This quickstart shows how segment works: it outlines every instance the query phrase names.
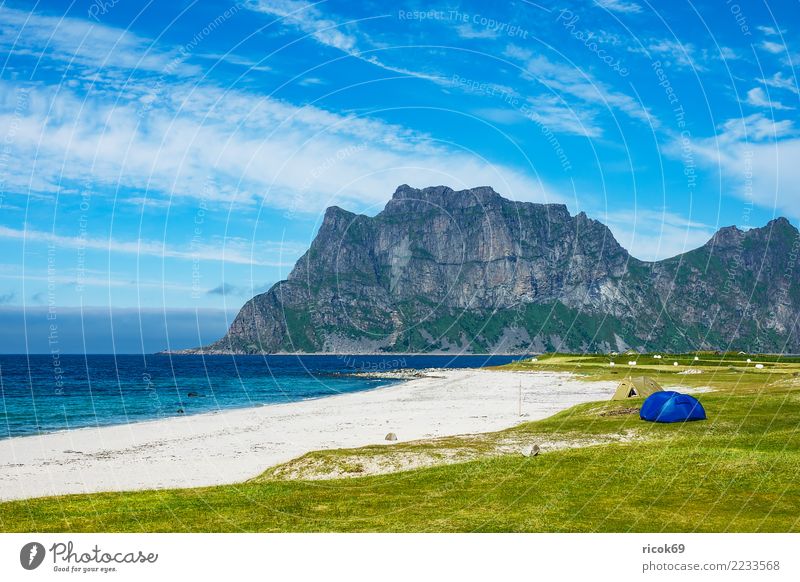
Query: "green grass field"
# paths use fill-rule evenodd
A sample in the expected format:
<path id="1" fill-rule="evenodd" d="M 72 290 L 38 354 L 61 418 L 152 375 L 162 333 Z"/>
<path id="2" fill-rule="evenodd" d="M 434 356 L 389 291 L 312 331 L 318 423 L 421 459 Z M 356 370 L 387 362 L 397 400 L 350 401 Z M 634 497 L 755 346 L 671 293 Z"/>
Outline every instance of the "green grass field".
<path id="1" fill-rule="evenodd" d="M 655 360 L 652 355 L 640 356 L 634 374 L 652 374 L 663 384 L 714 388 L 713 392 L 697 393 L 708 414 L 708 421 L 666 425 L 641 422 L 635 410 L 642 400 L 591 403 L 577 406 L 545 420 L 528 423 L 497 433 L 347 450 L 312 453 L 244 484 L 196 489 L 68 496 L 0 504 L 1 531 L 144 532 L 334 531 L 451 532 L 471 531 L 624 532 L 800 532 L 800 359 L 758 357 L 748 366 L 744 356 L 701 354 L 698 362 L 692 354 Z M 555 355 L 510 366 L 519 369 L 570 370 L 591 379 L 623 379 L 630 356 L 617 357 L 618 366 L 611 369 L 608 357 Z M 427 464 L 446 463 L 413 470 L 359 477 L 366 466 L 422 457 Z M 520 445 L 559 441 L 567 447 L 528 458 L 518 452 Z M 311 480 L 325 472 L 352 477 Z M 688 367 L 702 370 L 702 374 L 678 375 Z M 765 369 L 755 370 L 755 362 L 762 362 Z"/>

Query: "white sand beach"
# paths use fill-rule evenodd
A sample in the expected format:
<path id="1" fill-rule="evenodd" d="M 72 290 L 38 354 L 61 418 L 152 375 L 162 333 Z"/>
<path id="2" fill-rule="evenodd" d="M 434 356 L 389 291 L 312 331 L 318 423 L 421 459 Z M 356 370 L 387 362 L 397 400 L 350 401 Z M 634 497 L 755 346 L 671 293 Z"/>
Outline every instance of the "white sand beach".
<path id="1" fill-rule="evenodd" d="M 252 478 L 266 469 L 314 450 L 385 444 L 386 433 L 395 432 L 400 442 L 441 436 L 487 432 L 546 417 L 580 402 L 608 399 L 616 387 L 614 382 L 585 382 L 565 373 L 470 370 L 440 370 L 427 377 L 373 390 L 304 401 L 99 428 L 80 429 L 38 436 L 13 438 L 0 441 L 0 501 L 73 493 L 204 486 L 239 482 Z M 519 413 L 519 388 L 523 391 L 522 417 Z"/>

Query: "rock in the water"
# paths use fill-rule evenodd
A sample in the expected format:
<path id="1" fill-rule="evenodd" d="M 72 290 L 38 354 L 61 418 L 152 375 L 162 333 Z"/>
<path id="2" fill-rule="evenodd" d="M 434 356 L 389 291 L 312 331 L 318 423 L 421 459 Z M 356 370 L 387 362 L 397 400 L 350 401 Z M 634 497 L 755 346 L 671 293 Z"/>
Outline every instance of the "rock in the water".
<path id="1" fill-rule="evenodd" d="M 205 396 L 197 392 L 191 391 L 186 395 L 190 398 L 195 398 L 202 397 Z"/>
<path id="2" fill-rule="evenodd" d="M 393 432 L 391 432 L 387 434 L 385 438 L 386 441 L 397 441 L 397 437 L 395 433 Z"/>

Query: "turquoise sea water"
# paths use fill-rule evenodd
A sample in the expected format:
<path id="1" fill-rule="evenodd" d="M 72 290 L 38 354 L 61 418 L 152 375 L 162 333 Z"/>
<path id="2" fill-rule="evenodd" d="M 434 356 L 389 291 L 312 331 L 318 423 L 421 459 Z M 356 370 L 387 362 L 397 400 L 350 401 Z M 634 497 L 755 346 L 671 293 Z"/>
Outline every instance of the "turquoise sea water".
<path id="1" fill-rule="evenodd" d="M 466 368 L 505 364 L 518 358 L 509 356 L 250 356 L 82 355 L 63 356 L 39 355 L 0 355 L 0 438 L 36 434 L 90 426 L 117 424 L 242 407 L 289 402 L 375 388 L 396 382 L 392 380 L 340 376 L 347 372 L 436 367 Z"/>

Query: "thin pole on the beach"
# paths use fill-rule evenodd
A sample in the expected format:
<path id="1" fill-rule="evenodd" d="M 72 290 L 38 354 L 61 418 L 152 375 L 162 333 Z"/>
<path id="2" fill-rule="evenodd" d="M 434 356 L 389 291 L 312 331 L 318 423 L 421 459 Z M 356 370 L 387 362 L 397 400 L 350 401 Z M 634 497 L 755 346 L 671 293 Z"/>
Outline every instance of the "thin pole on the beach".
<path id="1" fill-rule="evenodd" d="M 522 381 L 520 376 L 519 384 L 518 405 L 518 414 L 521 418 L 522 414 Z"/>

